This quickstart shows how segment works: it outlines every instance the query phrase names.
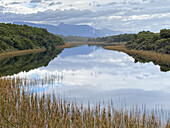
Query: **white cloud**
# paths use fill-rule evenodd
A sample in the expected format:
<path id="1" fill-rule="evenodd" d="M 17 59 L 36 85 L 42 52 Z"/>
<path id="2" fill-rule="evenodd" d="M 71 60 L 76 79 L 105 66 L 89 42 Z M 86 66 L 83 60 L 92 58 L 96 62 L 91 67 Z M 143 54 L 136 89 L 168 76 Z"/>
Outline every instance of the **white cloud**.
<path id="1" fill-rule="evenodd" d="M 127 31 L 139 31 L 143 30 L 158 31 L 162 28 L 170 28 L 169 21 L 169 15 L 170 1 L 167 0 L 163 2 L 156 0 L 118 0 L 120 1 L 114 0 L 87 0 L 63 0 L 65 1 L 57 0 L 0 0 L 0 22 L 17 21 L 29 21 L 45 23 L 52 24 L 56 25 L 62 22 L 73 24 L 87 24 L 92 25 L 97 28 L 104 28 L 104 27 L 116 30 Z M 3 13 L 8 16 L 3 18 Z M 146 25 L 151 22 L 154 24 Z M 86 13 L 81 14 L 85 11 Z M 157 25 L 155 29 L 155 24 Z"/>

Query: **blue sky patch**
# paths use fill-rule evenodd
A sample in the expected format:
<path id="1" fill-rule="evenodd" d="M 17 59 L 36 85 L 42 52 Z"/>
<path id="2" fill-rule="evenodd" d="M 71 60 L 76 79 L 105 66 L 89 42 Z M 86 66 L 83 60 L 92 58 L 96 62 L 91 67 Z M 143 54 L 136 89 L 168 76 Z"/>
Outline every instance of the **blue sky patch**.
<path id="1" fill-rule="evenodd" d="M 32 8 L 36 7 L 38 4 L 36 3 L 29 3 L 27 6 L 27 7 Z"/>

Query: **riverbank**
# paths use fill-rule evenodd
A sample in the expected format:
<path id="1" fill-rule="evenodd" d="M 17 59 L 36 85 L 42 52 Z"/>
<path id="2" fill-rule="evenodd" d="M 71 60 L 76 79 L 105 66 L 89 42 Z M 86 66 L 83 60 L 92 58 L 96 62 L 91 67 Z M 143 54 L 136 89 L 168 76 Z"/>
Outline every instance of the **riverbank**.
<path id="1" fill-rule="evenodd" d="M 20 50 L 8 52 L 2 53 L 0 53 L 0 60 L 2 60 L 9 57 L 13 57 L 22 55 L 26 55 L 36 53 L 44 52 L 46 49 L 32 49 L 28 50 Z"/>
<path id="2" fill-rule="evenodd" d="M 109 50 L 113 50 L 126 53 L 126 54 L 131 55 L 137 55 L 147 59 L 155 61 L 159 63 L 170 64 L 170 55 L 158 53 L 151 51 L 135 50 L 129 50 L 124 46 L 126 45 L 118 45 L 114 46 L 103 46 L 103 48 Z"/>
<path id="3" fill-rule="evenodd" d="M 0 53 L 0 60 L 2 60 L 6 58 L 18 56 L 27 55 L 37 53 L 45 52 L 46 51 L 45 47 L 44 49 L 36 49 L 22 50 L 11 51 L 11 52 Z M 56 49 L 61 49 L 75 47 L 75 45 L 71 43 L 69 43 L 61 46 L 57 46 Z"/>
<path id="4" fill-rule="evenodd" d="M 123 44 L 117 43 L 113 43 L 97 42 L 70 42 L 72 43 L 67 43 L 64 45 L 60 47 L 63 48 L 69 48 L 76 47 L 78 46 L 87 44 L 88 45 L 100 45 L 105 49 L 109 50 L 113 50 L 126 53 L 127 54 L 134 57 L 135 56 L 137 56 L 147 60 L 154 61 L 155 63 L 162 64 L 166 64 L 170 65 L 170 55 L 166 54 L 157 53 L 153 51 L 136 50 L 129 50 L 125 47 L 125 43 Z"/>
<path id="5" fill-rule="evenodd" d="M 108 43 L 102 42 L 71 42 L 67 43 L 64 43 L 66 44 L 55 48 L 57 48 L 57 49 L 61 48 L 65 49 L 63 48 L 70 48 L 79 46 L 84 45 L 110 45 Z"/>
<path id="6" fill-rule="evenodd" d="M 0 54 L 0 60 L 2 60 L 9 57 L 13 57 L 18 56 L 31 54 L 36 53 L 44 52 L 46 49 L 31 49 L 27 50 L 18 50 L 9 52 L 1 53 Z M 88 45 L 97 45 L 108 44 L 104 42 L 71 42 L 69 43 L 65 43 L 65 45 L 57 46 L 56 49 L 60 49 L 61 47 L 61 49 L 68 48 L 76 47 L 78 46 L 87 44 Z"/>
<path id="7" fill-rule="evenodd" d="M 115 43 L 96 42 L 69 42 L 71 43 L 66 43 L 66 44 L 61 46 L 57 46 L 56 49 L 60 49 L 69 48 L 75 47 L 87 44 L 88 45 L 100 45 L 105 49 L 109 50 L 113 50 L 123 52 L 127 54 L 133 56 L 131 55 L 136 55 L 142 57 L 142 58 L 146 58 L 148 60 L 154 61 L 158 63 L 165 64 L 170 64 L 170 55 L 158 53 L 151 51 L 135 50 L 128 50 L 125 46 L 125 44 Z M 2 53 L 0 55 L 0 60 L 2 60 L 9 57 L 13 57 L 18 56 L 30 54 L 43 52 L 47 49 L 32 49 L 30 50 L 19 50 L 10 52 Z"/>

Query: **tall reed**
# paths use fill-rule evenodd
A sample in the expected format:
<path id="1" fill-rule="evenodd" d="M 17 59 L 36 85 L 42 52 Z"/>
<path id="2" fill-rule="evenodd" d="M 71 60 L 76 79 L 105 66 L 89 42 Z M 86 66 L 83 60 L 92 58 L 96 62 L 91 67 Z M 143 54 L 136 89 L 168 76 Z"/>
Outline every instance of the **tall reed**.
<path id="1" fill-rule="evenodd" d="M 36 94 L 30 93 L 25 92 L 24 88 L 21 88 L 24 82 L 26 84 L 27 80 L 24 81 L 20 79 L 12 78 L 0 78 L 0 127 L 17 127 L 26 128 L 30 127 L 37 128 L 49 127 L 60 128 L 86 128 L 84 127 L 91 128 L 161 128 L 159 127 L 166 128 L 170 128 L 170 122 L 169 118 L 165 124 L 161 123 L 160 119 L 156 118 L 156 114 L 154 112 L 149 116 L 145 110 L 142 114 L 138 109 L 134 110 L 129 110 L 131 111 L 120 109 L 122 110 L 116 110 L 113 106 L 113 104 L 110 104 L 106 107 L 101 107 L 100 103 L 96 104 L 94 108 L 90 106 L 90 102 L 87 107 L 82 104 L 78 105 L 74 102 L 67 101 L 64 99 L 56 98 L 55 94 L 46 96 L 47 95 L 42 95 L 41 97 Z"/>

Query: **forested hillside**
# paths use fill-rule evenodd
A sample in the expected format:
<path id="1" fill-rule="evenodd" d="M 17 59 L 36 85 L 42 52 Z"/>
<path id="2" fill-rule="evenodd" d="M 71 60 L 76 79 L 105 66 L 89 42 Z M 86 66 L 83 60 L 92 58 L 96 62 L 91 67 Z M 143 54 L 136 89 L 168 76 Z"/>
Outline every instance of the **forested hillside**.
<path id="1" fill-rule="evenodd" d="M 45 29 L 41 28 L 32 27 L 25 25 L 20 25 L 10 24 L 0 23 L 0 53 L 3 52 L 13 51 L 17 50 L 34 49 L 40 48 L 53 49 L 58 45 L 62 45 L 63 43 L 63 41 L 57 36 L 50 33 Z"/>
<path id="2" fill-rule="evenodd" d="M 155 33 L 147 31 L 145 31 L 139 32 L 136 36 L 135 34 L 135 39 L 132 40 L 126 44 L 126 46 L 128 49 L 145 50 L 150 50 L 155 51 L 159 53 L 170 54 L 170 29 L 163 29 L 159 32 L 161 33 Z"/>

